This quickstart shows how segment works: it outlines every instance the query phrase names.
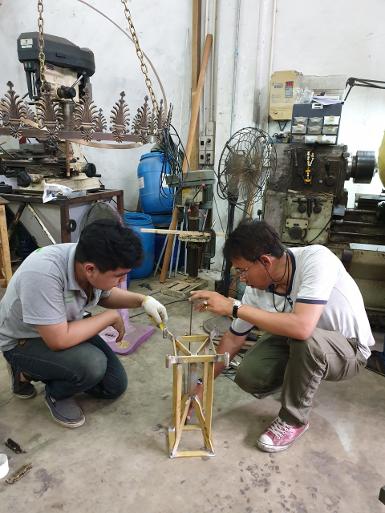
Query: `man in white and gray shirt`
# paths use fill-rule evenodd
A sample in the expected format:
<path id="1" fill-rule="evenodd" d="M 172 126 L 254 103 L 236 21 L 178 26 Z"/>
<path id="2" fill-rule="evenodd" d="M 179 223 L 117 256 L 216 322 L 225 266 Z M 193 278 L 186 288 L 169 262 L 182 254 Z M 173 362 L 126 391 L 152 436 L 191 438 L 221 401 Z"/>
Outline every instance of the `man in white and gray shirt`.
<path id="1" fill-rule="evenodd" d="M 268 452 L 275 452 L 285 450 L 308 429 L 313 399 L 321 380 L 339 381 L 356 375 L 365 365 L 374 341 L 361 294 L 356 284 L 337 257 L 326 247 L 318 245 L 285 249 L 275 232 L 265 221 L 248 221 L 240 224 L 227 240 L 224 249 L 224 253 L 247 286 L 242 301 L 224 297 L 215 292 L 203 291 L 192 292 L 192 300 L 198 302 L 200 309 L 234 317 L 231 326 L 218 347 L 218 352 L 229 352 L 231 357 L 240 350 L 250 330 L 255 326 L 266 332 L 257 343 L 245 356 L 237 371 L 235 382 L 246 391 L 260 397 L 272 392 L 282 386 L 281 405 L 279 415 L 257 441 L 258 448 Z M 223 366 L 216 364 L 215 376 L 222 372 Z"/>

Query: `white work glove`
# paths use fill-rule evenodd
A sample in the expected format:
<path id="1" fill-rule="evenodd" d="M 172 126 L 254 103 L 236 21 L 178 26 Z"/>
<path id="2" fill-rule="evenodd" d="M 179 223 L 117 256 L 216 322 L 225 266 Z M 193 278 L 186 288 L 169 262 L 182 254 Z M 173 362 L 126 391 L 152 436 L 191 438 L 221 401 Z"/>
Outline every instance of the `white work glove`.
<path id="1" fill-rule="evenodd" d="M 144 310 L 149 316 L 153 318 L 158 326 L 161 322 L 166 323 L 168 319 L 167 311 L 164 305 L 151 296 L 146 296 L 142 303 L 142 306 Z"/>

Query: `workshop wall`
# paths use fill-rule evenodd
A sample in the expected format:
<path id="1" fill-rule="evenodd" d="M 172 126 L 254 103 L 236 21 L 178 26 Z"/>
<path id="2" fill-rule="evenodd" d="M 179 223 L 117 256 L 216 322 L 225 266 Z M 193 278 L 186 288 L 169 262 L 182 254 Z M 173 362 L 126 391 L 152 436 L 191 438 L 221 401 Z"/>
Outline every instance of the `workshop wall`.
<path id="1" fill-rule="evenodd" d="M 313 0 L 224 0 L 220 2 L 212 0 L 213 12 L 210 29 L 214 32 L 215 58 L 213 62 L 212 89 L 201 113 L 208 113 L 207 102 L 211 101 L 211 118 L 201 119 L 201 130 L 205 129 L 204 122 L 212 120 L 216 122 L 215 167 L 226 140 L 238 129 L 258 123 L 263 128 L 267 127 L 269 81 L 272 70 L 295 69 L 307 75 L 345 74 L 362 78 L 383 79 L 383 63 L 385 4 L 384 0 L 338 0 L 324 0 L 320 2 Z M 112 24 L 80 0 L 68 0 L 64 3 L 51 0 L 44 0 L 45 31 L 68 39 L 81 46 L 89 47 L 95 53 L 96 73 L 91 79 L 95 103 L 108 112 L 118 98 L 120 91 L 125 90 L 132 118 L 146 93 L 145 84 L 132 43 Z M 153 63 L 165 88 L 168 101 L 174 104 L 173 123 L 185 142 L 189 121 L 191 78 L 191 0 L 131 0 L 129 4 L 142 47 Z M 354 88 L 343 110 L 340 139 L 353 153 L 358 149 L 377 150 L 385 127 L 385 91 Z M 0 1 L 0 45 L 3 50 L 0 60 L 0 92 L 5 91 L 7 80 L 11 79 L 20 95 L 26 91 L 25 75 L 17 57 L 16 40 L 20 32 L 37 30 L 37 4 L 28 0 Z M 132 150 L 84 150 L 88 159 L 96 164 L 106 187 L 125 189 L 125 207 L 135 211 L 138 195 L 136 171 L 140 156 L 151 147 L 144 147 Z M 125 30 L 126 25 L 121 2 L 94 0 L 90 4 L 104 13 Z M 216 231 L 226 227 L 227 204 L 218 199 Z M 377 179 L 371 186 L 350 186 L 350 190 L 380 192 L 380 185 Z M 218 238 L 218 250 L 214 265 L 219 268 L 222 260 L 221 251 L 223 239 Z M 153 78 L 158 97 L 161 90 Z"/>
<path id="2" fill-rule="evenodd" d="M 324 0 L 320 2 L 313 0 L 262 0 L 256 1 L 239 0 L 231 2 L 217 2 L 216 46 L 217 76 L 215 95 L 216 99 L 216 166 L 225 142 L 235 131 L 243 127 L 259 125 L 266 130 L 268 114 L 269 79 L 273 71 L 295 69 L 306 75 L 342 75 L 385 80 L 384 65 L 385 33 L 382 26 L 385 15 L 385 2 L 381 0 L 369 0 L 363 4 L 360 0 Z M 339 141 L 347 145 L 352 155 L 358 150 L 371 150 L 377 152 L 385 129 L 385 90 L 354 88 L 343 108 Z M 369 185 L 346 183 L 349 194 L 349 206 L 353 206 L 355 192 L 379 194 L 383 188 L 377 174 Z M 227 208 L 225 203 L 218 199 L 219 213 L 215 212 L 216 230 L 220 229 L 219 217 L 225 227 Z M 221 248 L 224 240 L 218 238 L 214 267 L 220 268 L 222 261 Z M 261 205 L 255 204 L 254 214 Z"/>
<path id="3" fill-rule="evenodd" d="M 384 61 L 385 35 L 383 19 L 385 19 L 385 2 L 381 0 L 368 0 L 364 2 L 360 0 L 323 0 L 319 2 L 312 0 L 277 0 L 277 8 L 273 49 L 272 71 L 294 69 L 306 75 L 343 75 L 376 80 L 385 80 Z M 358 150 L 371 150 L 377 152 L 385 129 L 385 90 L 368 89 L 355 87 L 351 92 L 342 112 L 339 142 L 348 145 L 349 151 L 354 154 Z M 348 183 L 349 197 L 349 206 L 352 206 L 355 192 L 378 194 L 381 192 L 381 184 L 377 174 L 370 185 Z"/>
<path id="4" fill-rule="evenodd" d="M 106 118 L 123 89 L 126 93 L 126 100 L 133 119 L 147 92 L 134 45 L 124 34 L 109 21 L 85 4 L 88 3 L 112 19 L 118 25 L 126 31 L 127 24 L 121 2 L 107 2 L 99 0 L 84 3 L 78 0 L 68 0 L 64 3 L 53 0 L 44 0 L 44 32 L 66 38 L 78 46 L 91 48 L 95 56 L 96 71 L 91 80 L 95 104 L 103 108 Z M 185 141 L 189 117 L 191 60 L 190 55 L 190 40 L 191 10 L 190 3 L 176 0 L 142 0 L 129 3 L 138 37 L 143 50 L 150 58 L 162 82 L 168 102 L 174 104 L 173 123 Z M 0 59 L 0 91 L 5 93 L 7 80 L 13 81 L 17 92 L 22 96 L 27 89 L 24 71 L 18 60 L 16 42 L 20 32 L 37 31 L 37 3 L 29 0 L 0 1 L 0 47 L 7 50 L 2 52 Z M 107 188 L 124 188 L 125 207 L 132 210 L 136 210 L 138 193 L 136 170 L 141 155 L 150 150 L 151 145 L 131 150 L 100 150 L 85 148 L 84 153 L 89 161 L 94 162 L 102 176 L 102 181 Z M 161 98 L 160 86 L 151 74 L 157 96 Z"/>

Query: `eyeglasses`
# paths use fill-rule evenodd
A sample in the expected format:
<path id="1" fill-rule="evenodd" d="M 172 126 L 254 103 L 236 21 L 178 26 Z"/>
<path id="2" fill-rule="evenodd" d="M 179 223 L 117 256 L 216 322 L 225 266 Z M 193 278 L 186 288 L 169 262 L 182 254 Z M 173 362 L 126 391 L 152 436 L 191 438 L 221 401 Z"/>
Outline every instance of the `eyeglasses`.
<path id="1" fill-rule="evenodd" d="M 236 274 L 239 278 L 243 278 L 246 276 L 250 269 L 253 265 L 258 263 L 259 262 L 263 264 L 261 265 L 265 265 L 261 262 L 261 257 L 259 257 L 255 259 L 255 261 L 248 267 L 234 267 L 235 272 Z M 263 253 L 266 254 L 267 256 L 271 256 L 271 253 Z"/>
<path id="2" fill-rule="evenodd" d="M 254 260 L 256 261 L 252 263 L 252 265 L 246 268 L 234 268 L 235 271 L 237 276 L 240 278 L 245 277 L 252 266 L 253 265 L 259 262 L 261 262 L 260 257 L 259 257 Z M 271 254 L 266 254 L 269 255 Z"/>
<path id="3" fill-rule="evenodd" d="M 248 272 L 251 268 L 253 266 L 250 266 L 246 268 L 234 268 L 237 276 L 240 278 L 246 277 L 246 276 Z M 253 263 L 252 265 L 254 265 Z"/>
<path id="4" fill-rule="evenodd" d="M 250 267 L 246 268 L 235 268 L 235 272 L 238 277 L 241 278 L 246 276 L 250 268 Z"/>

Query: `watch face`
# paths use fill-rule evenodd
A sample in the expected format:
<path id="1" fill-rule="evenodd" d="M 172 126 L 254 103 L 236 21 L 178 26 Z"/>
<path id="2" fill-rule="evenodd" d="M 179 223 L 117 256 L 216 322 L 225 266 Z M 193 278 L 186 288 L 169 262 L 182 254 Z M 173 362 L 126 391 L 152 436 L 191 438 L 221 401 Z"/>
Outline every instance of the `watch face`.
<path id="1" fill-rule="evenodd" d="M 233 318 L 237 318 L 238 314 L 238 309 L 240 305 L 240 302 L 237 300 L 235 300 L 233 305 L 232 316 Z"/>

